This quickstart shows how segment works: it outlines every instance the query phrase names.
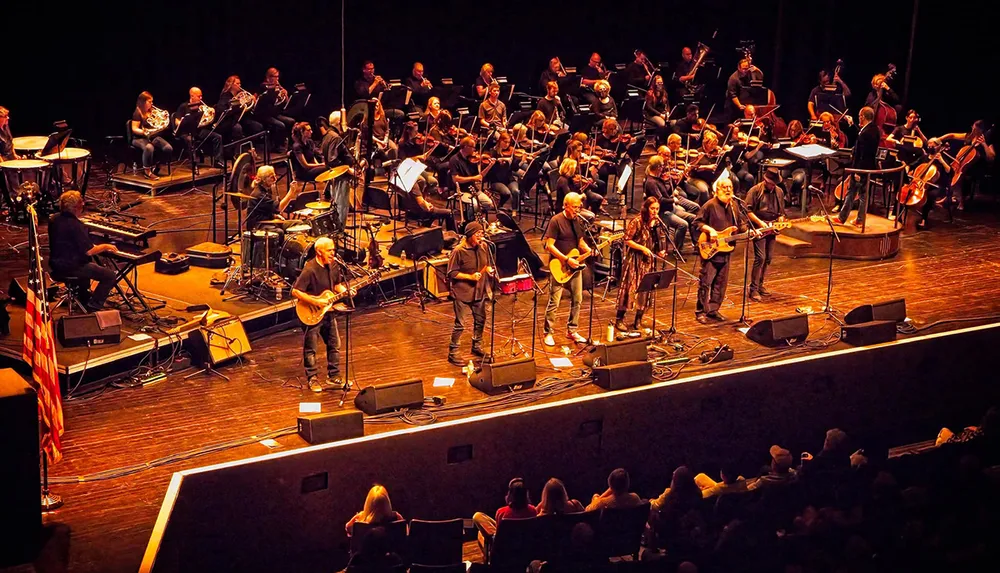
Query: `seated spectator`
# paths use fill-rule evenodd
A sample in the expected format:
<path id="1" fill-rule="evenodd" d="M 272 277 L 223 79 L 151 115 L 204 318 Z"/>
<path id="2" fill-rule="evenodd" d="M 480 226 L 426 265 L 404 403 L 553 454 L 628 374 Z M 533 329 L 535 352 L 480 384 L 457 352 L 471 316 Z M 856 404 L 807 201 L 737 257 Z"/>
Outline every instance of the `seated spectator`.
<path id="1" fill-rule="evenodd" d="M 701 491 L 702 495 L 706 499 L 727 494 L 748 492 L 747 483 L 744 477 L 740 475 L 732 464 L 726 462 L 720 469 L 720 474 L 721 482 L 717 482 L 702 472 L 695 476 L 694 481 Z"/>
<path id="2" fill-rule="evenodd" d="M 690 530 L 683 522 L 686 515 L 693 511 L 697 511 L 701 506 L 703 497 L 701 491 L 695 483 L 693 475 L 689 468 L 685 466 L 679 466 L 673 473 L 670 486 L 657 498 L 650 500 L 651 508 L 649 519 L 650 528 L 649 533 L 651 537 L 648 541 L 649 547 L 664 547 L 681 537 L 681 531 Z"/>
<path id="3" fill-rule="evenodd" d="M 584 511 L 583 505 L 577 500 L 569 498 L 563 482 L 556 478 L 551 478 L 546 484 L 543 489 L 540 502 L 537 506 L 537 515 L 579 513 Z"/>
<path id="4" fill-rule="evenodd" d="M 746 487 L 748 491 L 754 491 L 758 489 L 764 489 L 772 487 L 779 487 L 786 486 L 795 482 L 797 475 L 795 471 L 792 467 L 793 463 L 793 459 L 789 451 L 777 445 L 773 445 L 769 451 L 771 458 L 770 470 L 765 475 L 747 481 Z"/>
<path id="5" fill-rule="evenodd" d="M 622 468 L 617 468 L 610 473 L 608 479 L 608 489 L 600 494 L 594 494 L 591 503 L 587 506 L 586 511 L 598 510 L 609 508 L 625 508 L 639 506 L 643 502 L 637 494 L 629 492 L 630 480 L 628 472 Z"/>
<path id="6" fill-rule="evenodd" d="M 353 526 L 355 522 L 364 523 L 374 525 L 387 525 L 395 521 L 404 519 L 399 513 L 393 510 L 391 504 L 388 493 L 385 487 L 377 484 L 372 487 L 368 493 L 365 501 L 363 510 L 352 517 L 346 524 L 346 530 L 349 537 L 351 535 Z"/>
<path id="7" fill-rule="evenodd" d="M 986 437 L 992 437 L 995 433 L 997 429 L 998 411 L 996 407 L 991 407 L 986 413 L 978 426 L 971 426 L 967 427 L 961 432 L 957 434 L 945 426 L 940 430 L 935 443 L 936 447 L 946 444 L 950 444 L 971 442 Z"/>
<path id="8" fill-rule="evenodd" d="M 521 519 L 535 517 L 537 513 L 537 508 L 530 504 L 529 493 L 522 478 L 517 477 L 510 481 L 505 499 L 507 504 L 497 510 L 494 518 L 477 511 L 473 516 L 473 521 L 483 534 L 490 536 L 495 535 L 497 524 L 504 519 L 509 518 Z"/>
<path id="9" fill-rule="evenodd" d="M 346 573 L 403 573 L 406 569 L 404 562 L 390 547 L 388 535 L 385 529 L 381 527 L 375 527 L 367 532 L 362 541 L 360 551 L 352 557 L 346 569 Z"/>
<path id="10" fill-rule="evenodd" d="M 659 497 L 650 500 L 651 510 L 655 512 L 664 510 L 668 504 L 684 506 L 686 508 L 692 508 L 697 506 L 702 498 L 702 494 L 687 466 L 680 466 L 673 472 L 671 483 Z"/>

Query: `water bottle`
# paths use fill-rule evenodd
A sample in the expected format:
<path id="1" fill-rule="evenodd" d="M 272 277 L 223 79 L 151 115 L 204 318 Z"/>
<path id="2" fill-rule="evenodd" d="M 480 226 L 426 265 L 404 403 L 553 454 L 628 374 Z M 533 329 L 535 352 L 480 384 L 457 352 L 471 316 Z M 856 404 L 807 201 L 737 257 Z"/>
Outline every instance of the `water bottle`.
<path id="1" fill-rule="evenodd" d="M 274 285 L 275 291 L 275 300 L 277 301 L 281 301 L 282 299 L 282 289 L 280 284 L 276 282 Z"/>
<path id="2" fill-rule="evenodd" d="M 133 162 L 132 171 L 132 175 L 136 175 L 138 170 L 138 167 L 136 162 Z"/>
<path id="3" fill-rule="evenodd" d="M 613 321 L 609 321 L 606 332 L 606 341 L 610 343 L 615 340 L 615 329 Z"/>

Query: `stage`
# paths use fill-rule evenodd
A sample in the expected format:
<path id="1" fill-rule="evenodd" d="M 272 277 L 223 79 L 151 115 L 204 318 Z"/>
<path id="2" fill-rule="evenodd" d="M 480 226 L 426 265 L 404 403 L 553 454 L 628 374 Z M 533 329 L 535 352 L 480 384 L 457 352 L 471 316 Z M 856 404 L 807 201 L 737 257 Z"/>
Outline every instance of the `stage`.
<path id="1" fill-rule="evenodd" d="M 301 402 L 318 402 L 323 412 L 339 410 L 342 394 L 338 389 L 316 394 L 306 389 L 301 356 L 301 329 L 293 319 L 289 299 L 273 303 L 225 297 L 210 283 L 215 270 L 193 268 L 186 274 L 168 278 L 144 267 L 139 272 L 140 289 L 167 302 L 159 314 L 186 320 L 197 315 L 183 310 L 189 304 L 204 304 L 239 316 L 261 336 L 252 339 L 253 350 L 241 359 L 218 368 L 230 381 L 207 375 L 183 378 L 195 370 L 169 372 L 164 380 L 146 384 L 82 384 L 65 397 L 64 461 L 51 468 L 55 492 L 65 497 L 66 505 L 45 519 L 72 527 L 71 571 L 136 571 L 172 472 L 306 446 L 293 431 Z M 901 236 L 897 256 L 879 261 L 834 260 L 831 304 L 840 316 L 858 305 L 905 297 L 908 315 L 917 327 L 944 320 L 963 319 L 926 331 L 933 332 L 988 322 L 1000 311 L 1000 288 L 995 281 L 1000 255 L 995 248 L 1000 230 L 991 203 L 987 213 L 963 213 L 953 224 L 937 223 L 933 231 Z M 424 310 L 404 289 L 412 274 L 408 261 L 386 257 L 401 267 L 383 277 L 384 296 L 375 297 L 351 319 L 350 378 L 356 383 L 342 408 L 350 409 L 358 386 L 421 378 L 425 396 L 441 396 L 449 407 L 434 414 L 438 421 L 472 414 L 462 406 L 486 397 L 468 384 L 461 370 L 445 361 L 453 316 L 450 302 L 427 300 Z M 681 378 L 848 347 L 837 340 L 840 326 L 823 314 L 809 315 L 809 339 L 801 347 L 770 349 L 753 343 L 739 330 L 744 270 L 743 247 L 736 247 L 722 324 L 701 325 L 693 319 L 697 283 L 682 274 L 677 291 L 676 335 L 661 347 L 667 356 L 698 355 L 723 343 L 733 348 L 733 361 L 705 365 L 697 360 L 671 369 L 668 375 Z M 762 303 L 749 303 L 746 314 L 754 321 L 822 310 L 827 292 L 827 259 L 776 257 L 765 284 L 773 294 Z M 547 294 L 538 296 L 537 338 L 534 345 L 539 391 L 518 391 L 528 404 L 605 392 L 587 382 L 555 383 L 579 378 L 584 367 L 578 347 L 563 336 L 569 301 L 564 300 L 558 314 L 555 348 L 541 345 L 541 325 Z M 140 197 L 135 212 L 147 217 L 147 224 L 197 213 L 195 222 L 154 238 L 151 246 L 167 253 L 207 239 L 210 195 L 204 190 L 185 196 Z M 512 316 L 517 319 L 513 334 L 529 351 L 532 345 L 532 298 L 521 294 L 512 312 L 512 299 L 504 296 L 497 305 L 492 331 L 498 360 L 508 358 Z M 615 287 L 598 284 L 593 295 L 594 314 L 590 315 L 591 294 L 584 294 L 580 331 L 587 335 L 592 315 L 594 337 L 601 337 L 614 315 Z M 164 334 L 149 333 L 159 341 L 130 342 L 104 350 L 92 349 L 88 369 L 118 352 L 141 359 L 158 343 L 164 356 L 170 341 Z M 60 365 L 74 390 L 88 361 L 86 349 L 59 352 Z M 13 306 L 12 334 L 0 340 L 5 357 L 19 357 L 22 326 Z M 671 326 L 671 289 L 657 297 L 657 319 L 662 330 Z M 397 418 L 366 424 L 366 433 L 377 433 L 406 426 Z M 3 263 L 3 285 L 22 272 L 23 260 L 11 258 Z M 243 439 L 245 444 L 192 458 L 186 454 Z M 277 449 L 260 445 L 258 439 L 277 432 Z M 527 233 L 530 246 L 540 252 L 540 233 Z M 573 366 L 555 368 L 550 358 L 567 357 Z M 683 268 L 696 276 L 694 255 L 688 255 Z M 169 464 L 150 463 L 168 455 L 182 458 Z M 470 359 L 468 330 L 463 339 L 462 354 Z M 435 379 L 454 379 L 453 385 L 436 386 Z M 491 321 L 487 320 L 486 347 L 490 343 Z M 521 225 L 529 228 L 533 218 L 526 214 Z M 139 327 L 128 323 L 127 334 L 134 334 Z M 387 240 L 391 224 L 378 237 Z"/>

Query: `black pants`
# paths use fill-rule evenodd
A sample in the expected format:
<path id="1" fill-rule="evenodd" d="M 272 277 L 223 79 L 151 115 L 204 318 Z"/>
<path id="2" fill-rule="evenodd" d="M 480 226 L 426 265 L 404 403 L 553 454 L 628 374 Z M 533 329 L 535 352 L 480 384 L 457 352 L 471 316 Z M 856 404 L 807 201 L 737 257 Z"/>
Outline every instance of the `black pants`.
<path id="1" fill-rule="evenodd" d="M 469 314 L 472 314 L 474 323 L 472 343 L 472 348 L 480 347 L 485 326 L 486 312 L 486 300 L 465 302 L 454 300 L 453 307 L 455 319 L 449 347 L 449 356 L 457 356 L 460 339 L 465 328 L 464 323 Z"/>
<path id="2" fill-rule="evenodd" d="M 89 263 L 71 271 L 64 272 L 60 269 L 53 269 L 54 274 L 58 277 L 75 277 L 72 283 L 80 293 L 80 298 L 87 310 L 93 312 L 102 309 L 111 291 L 114 287 L 116 274 L 113 270 L 94 263 Z M 98 281 L 97 287 L 91 293 L 90 288 L 91 281 Z"/>
<path id="3" fill-rule="evenodd" d="M 752 293 L 759 290 L 763 285 L 767 269 L 771 262 L 776 236 L 770 235 L 753 241 L 754 257 L 751 279 L 750 293 Z"/>
<path id="4" fill-rule="evenodd" d="M 201 129 L 196 135 L 196 140 L 189 135 L 178 136 L 185 144 L 192 155 L 195 153 L 196 148 L 204 155 L 212 157 L 221 163 L 222 157 L 222 137 L 219 133 L 206 129 Z"/>
<path id="5" fill-rule="evenodd" d="M 696 314 L 713 313 L 718 311 L 724 299 L 728 281 L 730 254 L 716 256 L 709 260 L 703 261 L 699 277 L 698 297 L 696 310 Z"/>
<path id="6" fill-rule="evenodd" d="M 338 376 L 340 371 L 339 360 L 339 354 L 340 340 L 336 320 L 333 313 L 327 313 L 319 323 L 313 326 L 306 326 L 304 331 L 303 354 L 304 365 L 307 377 L 317 376 L 318 372 L 316 354 L 321 340 L 325 343 L 327 351 L 327 369 L 328 377 L 332 378 Z"/>
<path id="7" fill-rule="evenodd" d="M 418 208 L 417 210 L 409 212 L 410 217 L 414 219 L 419 220 L 422 225 L 428 226 L 437 219 L 448 231 L 457 232 L 455 220 L 453 212 L 448 209 L 440 207 L 433 207 L 427 211 Z"/>

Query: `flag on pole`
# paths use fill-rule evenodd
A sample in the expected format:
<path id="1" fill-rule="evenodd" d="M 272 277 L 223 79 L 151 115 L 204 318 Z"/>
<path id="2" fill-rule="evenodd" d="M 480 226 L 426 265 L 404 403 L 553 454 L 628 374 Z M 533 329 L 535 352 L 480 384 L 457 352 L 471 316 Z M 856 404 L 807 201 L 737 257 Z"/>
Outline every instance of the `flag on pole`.
<path id="1" fill-rule="evenodd" d="M 39 401 L 39 412 L 42 428 L 41 444 L 51 464 L 61 460 L 61 436 L 63 432 L 63 417 L 52 322 L 48 302 L 45 295 L 46 289 L 37 230 L 37 212 L 29 204 L 29 269 L 22 358 L 32 368 L 32 376 Z"/>

